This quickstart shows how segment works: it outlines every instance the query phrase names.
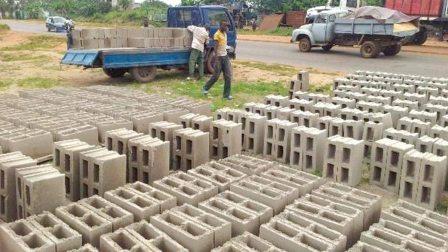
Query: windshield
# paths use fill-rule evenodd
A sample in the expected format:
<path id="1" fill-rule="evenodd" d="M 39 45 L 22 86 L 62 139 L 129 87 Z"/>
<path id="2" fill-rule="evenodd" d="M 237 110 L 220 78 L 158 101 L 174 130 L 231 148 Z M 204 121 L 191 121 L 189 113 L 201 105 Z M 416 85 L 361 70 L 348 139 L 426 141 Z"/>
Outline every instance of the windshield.
<path id="1" fill-rule="evenodd" d="M 229 23 L 230 25 L 230 22 L 227 15 L 225 11 L 220 9 L 211 9 L 207 10 L 207 16 L 209 20 L 211 28 L 212 27 L 219 27 L 220 23 L 223 21 L 225 21 Z"/>
<path id="2" fill-rule="evenodd" d="M 54 23 L 64 23 L 66 20 L 64 18 L 58 17 L 54 17 L 53 20 Z"/>

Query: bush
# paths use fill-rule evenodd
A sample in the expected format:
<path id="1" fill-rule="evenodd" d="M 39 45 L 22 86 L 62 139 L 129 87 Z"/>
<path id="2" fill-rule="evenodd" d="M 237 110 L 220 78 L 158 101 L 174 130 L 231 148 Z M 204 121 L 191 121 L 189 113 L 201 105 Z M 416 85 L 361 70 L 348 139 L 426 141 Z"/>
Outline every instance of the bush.
<path id="1" fill-rule="evenodd" d="M 9 30 L 10 30 L 10 27 L 6 24 L 0 24 L 0 31 Z"/>

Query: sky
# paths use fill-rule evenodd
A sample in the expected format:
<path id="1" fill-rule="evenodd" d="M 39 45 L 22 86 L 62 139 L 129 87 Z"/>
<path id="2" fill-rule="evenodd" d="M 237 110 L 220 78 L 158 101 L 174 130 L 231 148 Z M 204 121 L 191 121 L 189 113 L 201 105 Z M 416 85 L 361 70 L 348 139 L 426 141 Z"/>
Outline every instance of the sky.
<path id="1" fill-rule="evenodd" d="M 181 0 L 161 0 L 161 1 L 173 6 L 179 5 L 181 2 Z M 139 3 L 144 1 L 146 0 L 135 0 L 135 2 Z"/>

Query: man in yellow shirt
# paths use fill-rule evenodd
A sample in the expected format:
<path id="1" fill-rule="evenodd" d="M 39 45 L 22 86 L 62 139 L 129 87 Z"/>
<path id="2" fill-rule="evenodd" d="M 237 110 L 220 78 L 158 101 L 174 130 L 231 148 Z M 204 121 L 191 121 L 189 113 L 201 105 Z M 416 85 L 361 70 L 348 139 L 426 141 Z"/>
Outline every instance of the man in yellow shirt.
<path id="1" fill-rule="evenodd" d="M 220 27 L 214 35 L 215 46 L 214 47 L 214 51 L 216 55 L 216 59 L 214 68 L 215 72 L 207 83 L 203 86 L 202 93 L 207 96 L 209 90 L 216 82 L 219 78 L 221 72 L 223 72 L 225 84 L 224 83 L 223 98 L 228 100 L 232 100 L 234 98 L 230 95 L 231 89 L 232 71 L 231 67 L 231 63 L 226 51 L 227 45 L 227 39 L 228 23 L 224 21 L 220 22 Z"/>

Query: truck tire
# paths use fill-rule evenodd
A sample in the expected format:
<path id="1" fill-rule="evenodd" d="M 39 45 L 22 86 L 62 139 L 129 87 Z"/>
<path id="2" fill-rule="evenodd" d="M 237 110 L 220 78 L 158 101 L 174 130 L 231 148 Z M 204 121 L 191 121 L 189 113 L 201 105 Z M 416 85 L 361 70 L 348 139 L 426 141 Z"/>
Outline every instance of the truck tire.
<path id="1" fill-rule="evenodd" d="M 427 33 L 426 29 L 422 29 L 422 30 L 418 32 L 418 33 L 414 35 L 414 37 L 412 41 L 413 44 L 418 45 L 422 45 L 426 42 L 428 37 L 428 33 Z"/>
<path id="2" fill-rule="evenodd" d="M 306 37 L 299 39 L 299 50 L 302 52 L 309 52 L 311 51 L 311 47 L 312 47 L 310 39 Z"/>
<path id="3" fill-rule="evenodd" d="M 103 68 L 103 72 L 111 78 L 119 78 L 124 76 L 124 75 L 127 71 L 127 69 L 121 69 L 123 68 L 115 69 L 107 68 Z"/>
<path id="4" fill-rule="evenodd" d="M 401 45 L 399 44 L 394 45 L 385 47 L 385 50 L 384 48 L 383 52 L 385 56 L 394 56 L 398 54 L 401 50 Z"/>
<path id="5" fill-rule="evenodd" d="M 333 45 L 331 44 L 326 45 L 322 46 L 322 49 L 326 52 L 330 51 L 332 49 Z"/>
<path id="6" fill-rule="evenodd" d="M 130 69 L 130 73 L 135 80 L 141 83 L 150 82 L 155 79 L 157 69 L 155 66 L 152 66 L 148 67 L 135 67 Z"/>
<path id="7" fill-rule="evenodd" d="M 380 53 L 380 49 L 377 43 L 376 43 L 372 41 L 367 41 L 363 43 L 360 49 L 361 55 L 364 58 L 374 58 L 378 57 L 379 53 Z"/>

